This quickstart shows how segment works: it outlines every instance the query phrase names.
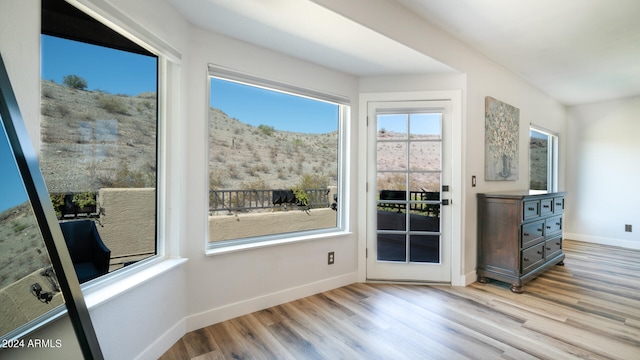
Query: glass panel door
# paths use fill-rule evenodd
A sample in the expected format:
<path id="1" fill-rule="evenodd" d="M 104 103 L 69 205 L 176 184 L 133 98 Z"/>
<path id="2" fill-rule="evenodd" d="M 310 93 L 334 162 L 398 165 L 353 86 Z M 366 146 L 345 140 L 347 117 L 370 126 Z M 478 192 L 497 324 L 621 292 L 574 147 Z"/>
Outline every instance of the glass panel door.
<path id="1" fill-rule="evenodd" d="M 374 155 L 369 164 L 375 164 L 374 189 L 370 203 L 375 206 L 375 217 L 368 222 L 375 224 L 375 230 L 371 229 L 367 275 L 371 279 L 413 280 L 426 281 L 448 281 L 449 269 L 441 270 L 451 265 L 444 259 L 442 226 L 443 210 L 443 182 L 444 178 L 443 135 L 445 116 L 444 108 L 429 102 L 413 102 L 409 103 L 380 103 L 370 105 L 369 114 L 375 134 L 370 134 L 371 143 L 375 148 Z M 419 265 L 432 265 L 439 268 L 433 275 L 428 268 Z M 440 273 L 447 273 L 444 278 Z"/>

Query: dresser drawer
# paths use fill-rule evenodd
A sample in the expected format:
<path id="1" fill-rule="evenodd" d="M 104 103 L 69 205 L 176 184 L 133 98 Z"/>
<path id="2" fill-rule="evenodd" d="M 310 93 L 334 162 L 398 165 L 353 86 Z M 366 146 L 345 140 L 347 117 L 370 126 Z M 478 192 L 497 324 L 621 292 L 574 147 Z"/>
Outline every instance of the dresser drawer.
<path id="1" fill-rule="evenodd" d="M 540 216 L 540 201 L 535 200 L 537 201 L 528 201 L 524 202 L 523 213 L 523 218 L 524 220 L 528 220 L 536 218 Z"/>
<path id="2" fill-rule="evenodd" d="M 562 231 L 562 216 L 555 216 L 545 220 L 545 236 L 549 236 Z"/>
<path id="3" fill-rule="evenodd" d="M 540 241 L 544 236 L 544 225 L 545 227 L 544 219 L 536 222 L 522 225 L 521 232 L 522 239 L 521 248 L 526 248 Z"/>
<path id="4" fill-rule="evenodd" d="M 521 252 L 521 270 L 522 274 L 527 273 L 537 268 L 538 265 L 544 262 L 544 250 L 545 244 L 543 243 L 539 245 L 536 245 Z"/>
<path id="5" fill-rule="evenodd" d="M 545 255 L 546 259 L 550 259 L 561 252 L 562 248 L 562 239 L 563 238 L 560 237 L 552 239 L 546 241 L 545 244 Z"/>
<path id="6" fill-rule="evenodd" d="M 564 206 L 565 200 L 564 202 L 564 197 L 555 197 L 553 201 L 553 212 L 556 214 L 560 214 L 564 212 Z"/>
<path id="7" fill-rule="evenodd" d="M 544 216 L 552 213 L 553 212 L 553 208 L 552 208 L 554 201 L 554 200 L 550 198 L 548 199 L 544 199 L 540 200 L 540 207 L 541 205 L 540 212 L 541 216 Z"/>

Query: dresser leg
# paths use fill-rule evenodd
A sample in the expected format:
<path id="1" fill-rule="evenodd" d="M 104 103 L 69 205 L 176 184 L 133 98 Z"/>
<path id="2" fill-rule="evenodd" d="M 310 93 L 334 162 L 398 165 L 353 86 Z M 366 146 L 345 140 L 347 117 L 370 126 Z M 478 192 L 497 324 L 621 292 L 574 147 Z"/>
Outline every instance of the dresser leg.
<path id="1" fill-rule="evenodd" d="M 477 281 L 480 283 L 488 283 L 489 281 L 487 277 L 485 276 L 478 276 Z"/>
<path id="2" fill-rule="evenodd" d="M 558 263 L 557 264 L 557 265 L 564 266 L 565 265 L 564 261 L 565 260 L 561 261 Z"/>
<path id="3" fill-rule="evenodd" d="M 524 293 L 524 286 L 522 285 L 516 284 L 512 284 L 511 288 L 509 289 L 514 293 L 520 294 Z"/>

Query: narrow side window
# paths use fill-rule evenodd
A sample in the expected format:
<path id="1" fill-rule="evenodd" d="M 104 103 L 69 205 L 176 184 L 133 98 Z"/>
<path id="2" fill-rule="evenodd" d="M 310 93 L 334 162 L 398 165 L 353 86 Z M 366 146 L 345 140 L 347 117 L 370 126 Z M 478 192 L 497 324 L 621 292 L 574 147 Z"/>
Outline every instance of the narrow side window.
<path id="1" fill-rule="evenodd" d="M 550 132 L 537 128 L 531 127 L 530 132 L 530 167 L 529 171 L 530 179 L 530 189 L 534 190 L 549 191 L 547 192 L 557 191 L 557 159 L 558 137 Z"/>

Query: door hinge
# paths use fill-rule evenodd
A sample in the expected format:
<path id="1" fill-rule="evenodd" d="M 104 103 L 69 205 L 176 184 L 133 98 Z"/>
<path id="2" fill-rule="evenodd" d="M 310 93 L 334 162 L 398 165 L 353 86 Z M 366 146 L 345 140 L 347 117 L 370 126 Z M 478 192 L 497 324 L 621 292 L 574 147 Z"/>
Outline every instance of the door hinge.
<path id="1" fill-rule="evenodd" d="M 367 115 L 366 120 L 366 126 L 369 126 L 369 118 Z"/>
<path id="2" fill-rule="evenodd" d="M 365 251 L 365 257 L 368 258 L 368 248 L 366 248 Z"/>
<path id="3" fill-rule="evenodd" d="M 369 186 L 368 181 L 366 184 L 365 191 L 368 192 L 369 190 Z"/>
<path id="4" fill-rule="evenodd" d="M 445 206 L 450 205 L 452 202 L 452 200 L 448 199 L 443 199 L 442 201 L 442 205 Z"/>

